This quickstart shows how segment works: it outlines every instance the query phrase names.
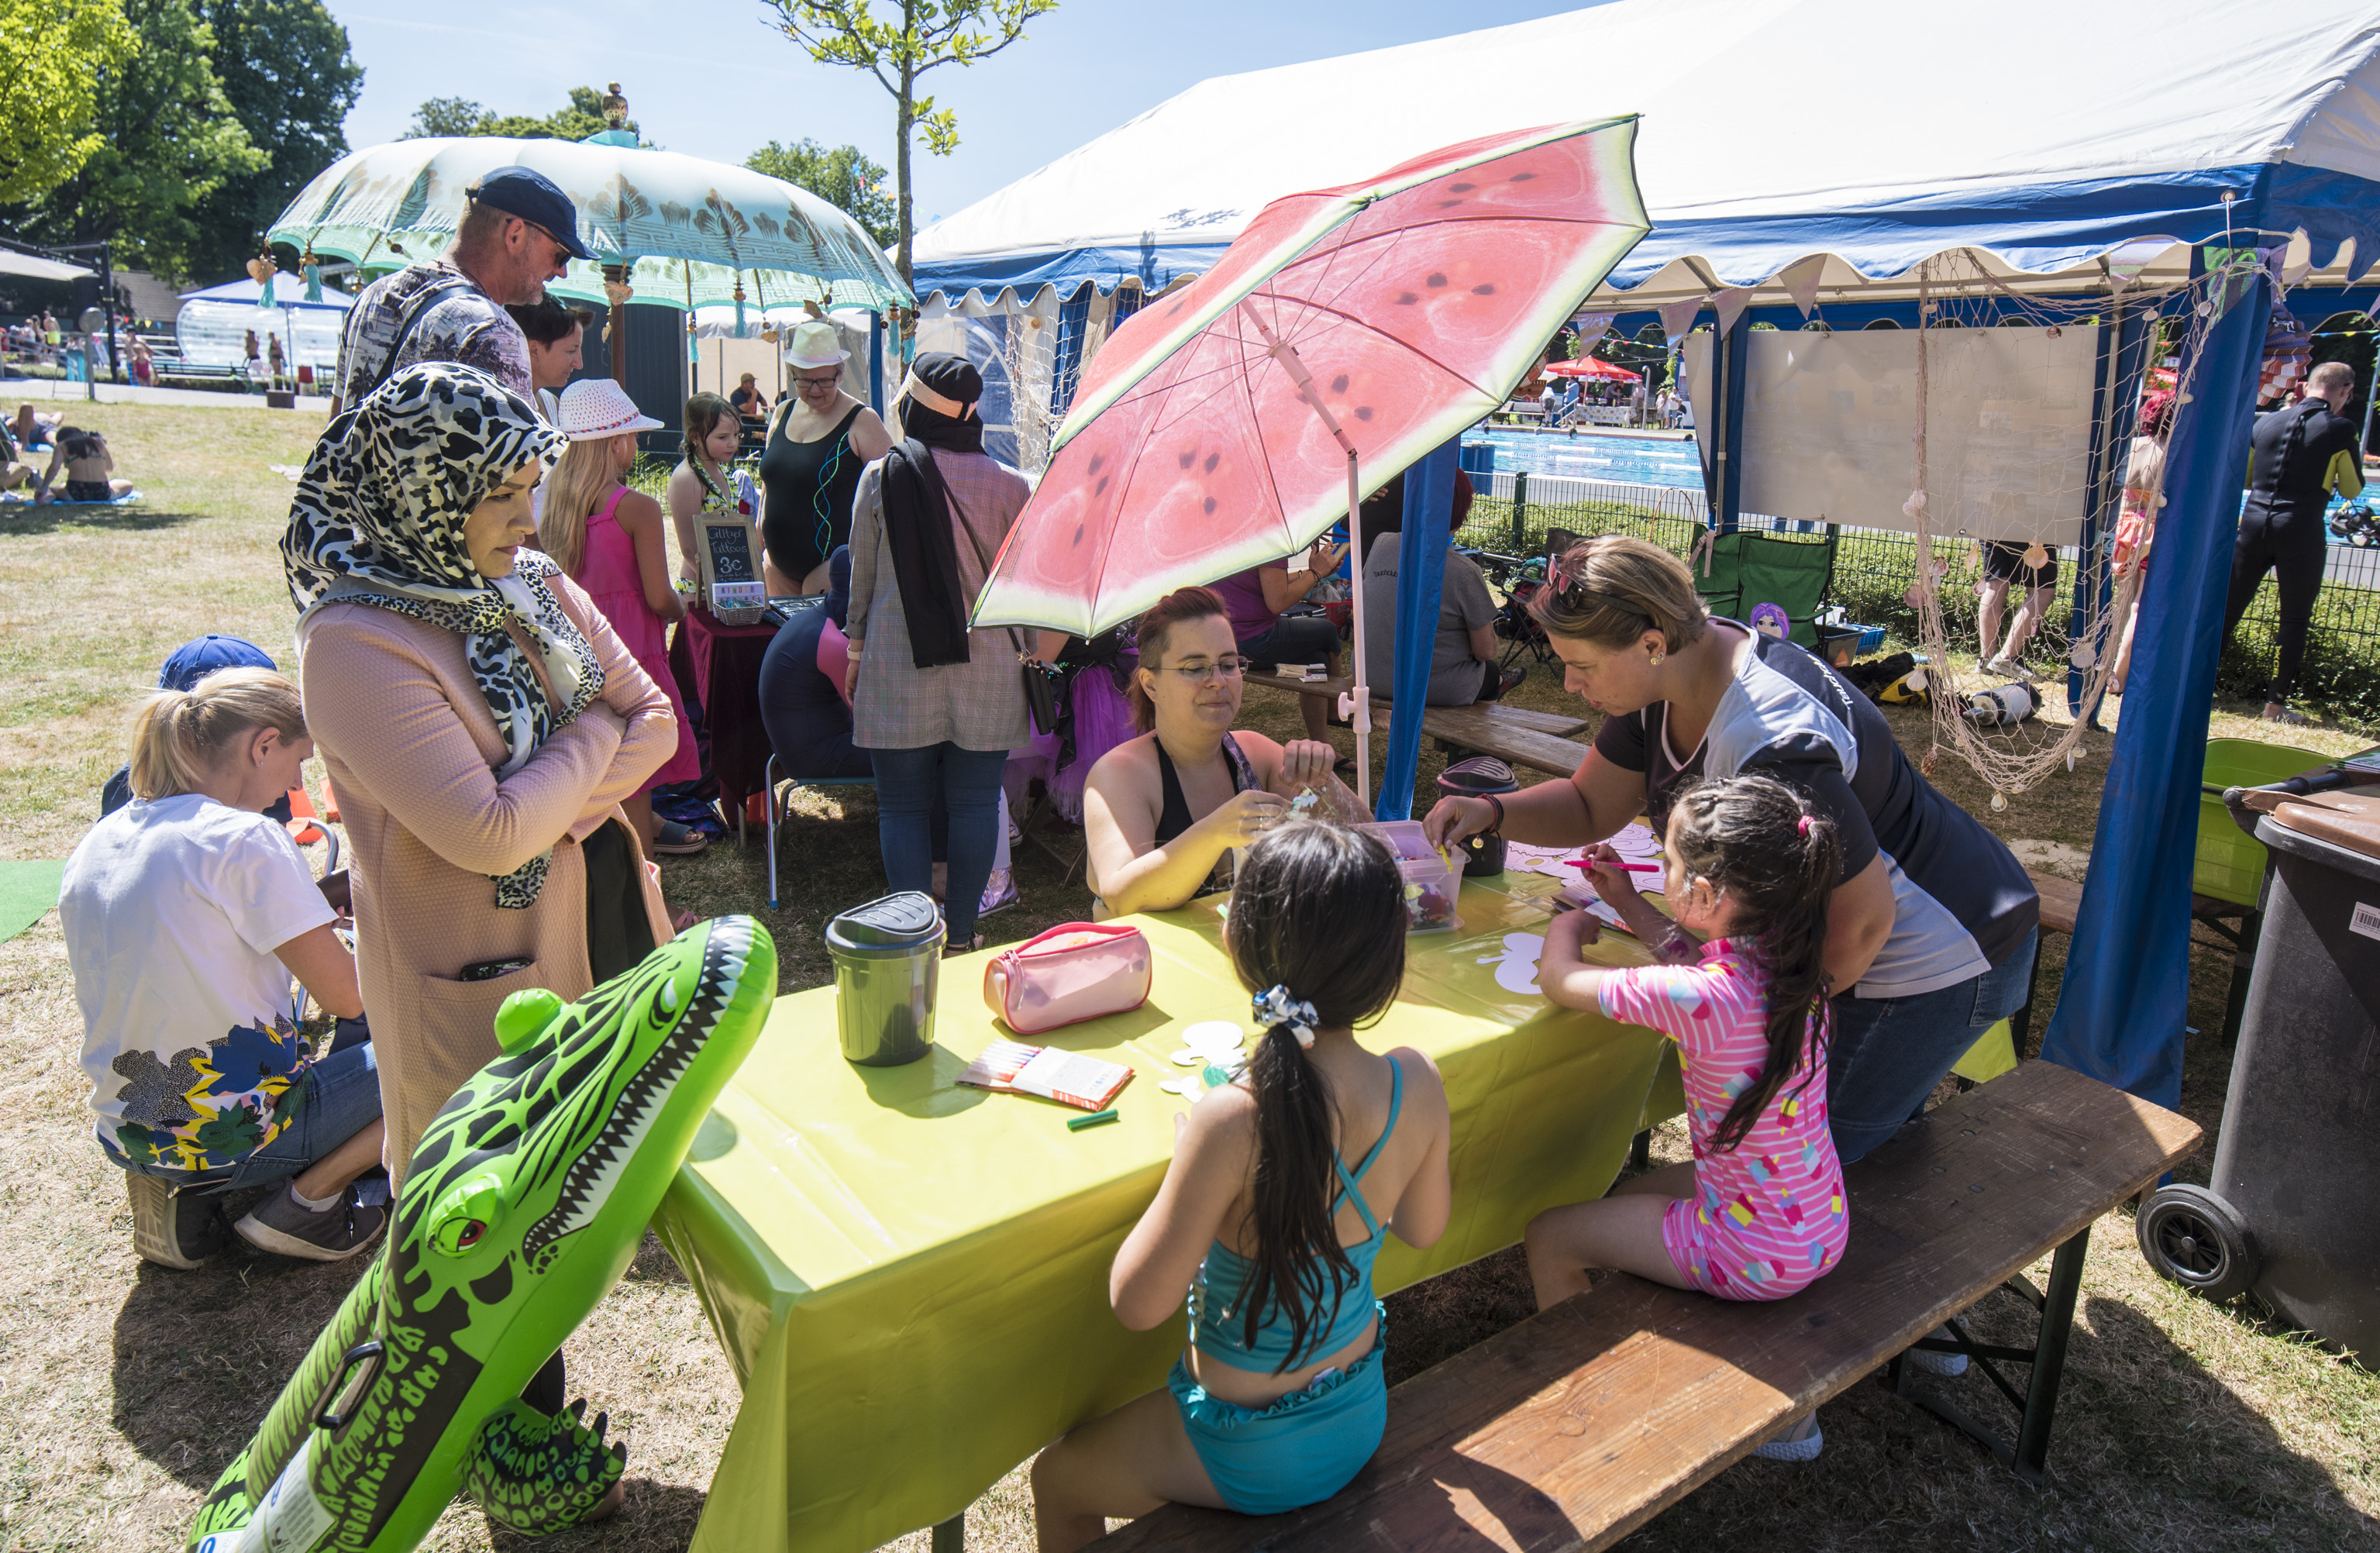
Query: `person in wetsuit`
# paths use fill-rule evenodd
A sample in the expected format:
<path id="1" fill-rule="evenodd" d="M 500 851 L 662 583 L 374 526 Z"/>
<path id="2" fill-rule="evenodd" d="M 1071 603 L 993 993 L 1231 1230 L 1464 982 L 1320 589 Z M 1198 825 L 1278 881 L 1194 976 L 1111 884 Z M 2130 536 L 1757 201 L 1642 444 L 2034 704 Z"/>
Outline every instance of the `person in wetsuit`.
<path id="1" fill-rule="evenodd" d="M 2237 626 L 2268 570 L 2276 573 L 2278 595 L 2277 662 L 2262 715 L 2267 720 L 2301 724 L 2307 720 L 2286 704 L 2302 662 L 2308 628 L 2324 574 L 2326 558 L 2325 512 L 2332 492 L 2351 499 L 2362 491 L 2362 458 L 2356 426 L 2342 414 L 2355 388 L 2352 370 L 2343 362 L 2317 364 L 2307 377 L 2301 402 L 2260 416 L 2253 426 L 2248 494 L 2235 549 L 2225 623 L 2226 640 Z"/>

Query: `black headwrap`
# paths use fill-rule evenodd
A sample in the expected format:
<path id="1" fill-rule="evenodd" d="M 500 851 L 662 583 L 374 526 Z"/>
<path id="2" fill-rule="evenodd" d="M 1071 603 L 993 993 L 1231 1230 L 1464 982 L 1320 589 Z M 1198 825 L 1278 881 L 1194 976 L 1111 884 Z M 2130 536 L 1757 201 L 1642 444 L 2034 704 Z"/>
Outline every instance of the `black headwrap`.
<path id="1" fill-rule="evenodd" d="M 983 427 L 976 407 L 984 388 L 977 368 L 956 355 L 929 352 L 916 358 L 897 409 L 905 439 L 891 449 L 880 479 L 884 526 L 917 668 L 969 662 L 965 591 L 961 582 L 953 526 L 957 519 L 933 457 L 934 448 L 955 453 L 980 453 Z"/>

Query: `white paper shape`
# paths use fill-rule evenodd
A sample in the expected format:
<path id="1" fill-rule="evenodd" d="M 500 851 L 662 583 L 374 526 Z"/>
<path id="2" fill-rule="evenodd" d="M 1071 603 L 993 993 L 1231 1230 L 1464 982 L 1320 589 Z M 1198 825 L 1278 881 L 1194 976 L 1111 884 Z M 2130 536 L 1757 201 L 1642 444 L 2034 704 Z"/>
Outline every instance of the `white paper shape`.
<path id="1" fill-rule="evenodd" d="M 1479 958 L 1478 965 L 1495 965 L 1497 984 L 1505 990 L 1523 995 L 1541 995 L 1536 976 L 1545 942 L 1543 935 L 1529 933 L 1512 933 L 1503 937 L 1504 954 Z"/>

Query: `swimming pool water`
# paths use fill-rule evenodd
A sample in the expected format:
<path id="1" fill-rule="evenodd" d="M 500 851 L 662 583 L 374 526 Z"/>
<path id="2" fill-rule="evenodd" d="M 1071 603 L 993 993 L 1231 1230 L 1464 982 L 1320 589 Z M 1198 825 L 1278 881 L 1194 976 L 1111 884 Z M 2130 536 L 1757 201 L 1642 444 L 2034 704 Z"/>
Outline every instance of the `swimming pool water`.
<path id="1" fill-rule="evenodd" d="M 1495 448 L 1495 468 L 1498 473 L 1517 472 L 1701 490 L 1703 482 L 1696 445 L 1689 441 L 1606 432 L 1548 433 L 1501 428 L 1480 428 L 1464 437 L 1465 445 L 1488 444 Z"/>

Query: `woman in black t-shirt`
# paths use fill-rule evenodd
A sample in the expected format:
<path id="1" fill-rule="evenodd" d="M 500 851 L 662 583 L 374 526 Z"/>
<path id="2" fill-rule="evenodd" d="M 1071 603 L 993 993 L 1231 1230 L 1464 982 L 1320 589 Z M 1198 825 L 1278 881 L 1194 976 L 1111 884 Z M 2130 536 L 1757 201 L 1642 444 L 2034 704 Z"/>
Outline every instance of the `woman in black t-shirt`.
<path id="1" fill-rule="evenodd" d="M 1605 535 L 1572 548 L 1533 608 L 1566 668 L 1566 686 L 1607 717 L 1593 746 L 1570 782 L 1548 782 L 1503 799 L 1441 799 L 1425 822 L 1434 843 L 1500 829 L 1512 841 L 1563 848 L 1602 841 L 1644 813 L 1661 827 L 1674 795 L 1701 778 L 1755 770 L 1793 783 L 1840 830 L 1843 876 L 1829 900 L 1826 964 L 1837 996 L 1828 1066 L 1830 1130 L 1844 1162 L 1861 1158 L 1913 1116 L 1943 1075 L 1986 1030 L 2023 1003 L 2037 936 L 2038 899 L 2022 868 L 1998 837 L 1932 787 L 1905 758 L 1877 708 L 1807 651 L 1706 614 L 1687 566 L 1663 550 L 1635 538 Z"/>

